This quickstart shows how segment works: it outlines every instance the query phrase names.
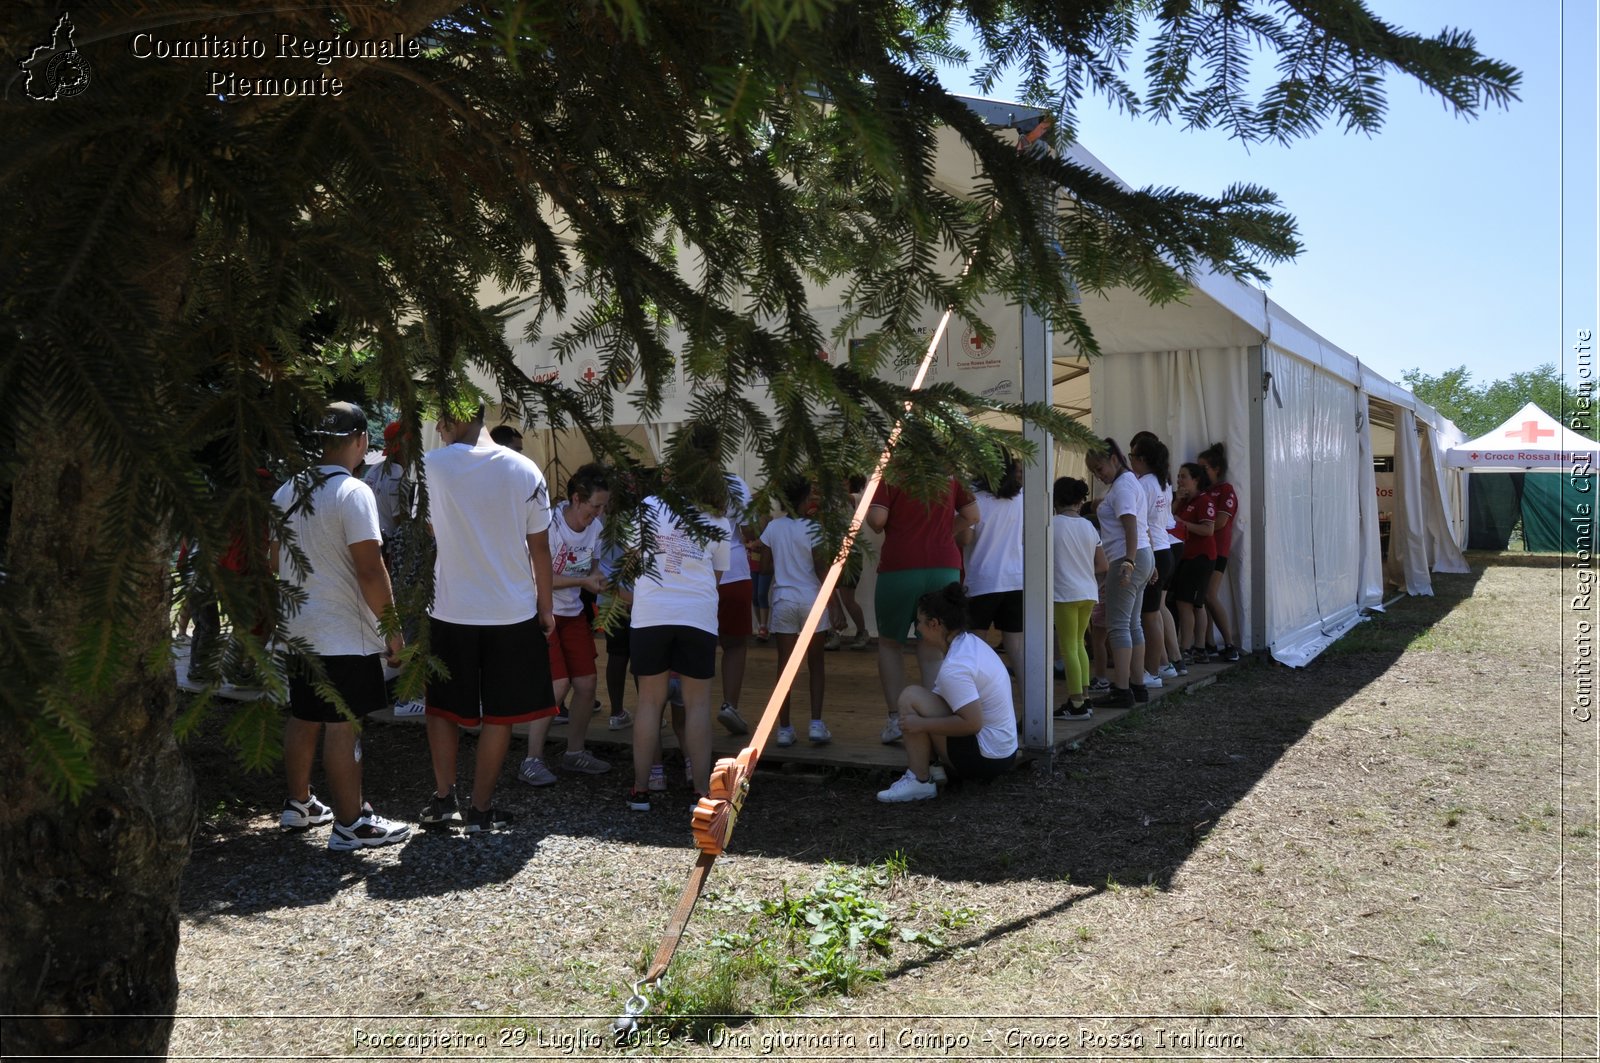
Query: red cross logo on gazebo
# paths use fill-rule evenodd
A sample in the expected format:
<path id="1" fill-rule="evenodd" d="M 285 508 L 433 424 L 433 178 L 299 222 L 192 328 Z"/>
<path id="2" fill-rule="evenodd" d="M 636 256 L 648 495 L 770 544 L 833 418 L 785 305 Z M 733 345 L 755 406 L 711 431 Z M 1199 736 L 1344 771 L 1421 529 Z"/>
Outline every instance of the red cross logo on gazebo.
<path id="1" fill-rule="evenodd" d="M 1523 422 L 1519 430 L 1506 432 L 1505 436 L 1509 438 L 1519 438 L 1522 442 L 1532 444 L 1538 442 L 1539 438 L 1546 436 L 1554 436 L 1554 429 L 1541 429 L 1537 421 L 1530 420 Z"/>
<path id="2" fill-rule="evenodd" d="M 597 375 L 592 366 L 586 368 L 582 376 L 583 380 L 587 383 L 592 383 L 595 379 Z"/>

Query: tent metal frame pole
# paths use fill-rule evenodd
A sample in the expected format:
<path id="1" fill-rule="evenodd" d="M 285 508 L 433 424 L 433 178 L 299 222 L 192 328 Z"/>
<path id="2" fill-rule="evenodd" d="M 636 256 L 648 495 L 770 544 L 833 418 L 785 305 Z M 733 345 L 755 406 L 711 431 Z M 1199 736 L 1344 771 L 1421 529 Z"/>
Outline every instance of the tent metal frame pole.
<path id="1" fill-rule="evenodd" d="M 1266 493 L 1269 488 L 1266 471 L 1265 419 L 1266 397 L 1265 377 L 1266 369 L 1265 345 L 1256 345 L 1246 348 L 1250 401 L 1250 536 L 1247 542 L 1251 575 L 1250 598 L 1251 627 L 1249 648 L 1253 651 L 1267 650 L 1267 570 L 1266 547 L 1267 540 Z"/>
<path id="2" fill-rule="evenodd" d="M 1043 751 L 1049 759 L 1053 754 L 1053 722 L 1051 702 L 1053 695 L 1053 572 L 1051 552 L 1051 510 L 1054 449 L 1052 436 L 1044 429 L 1030 421 L 1024 423 L 1023 438 L 1036 448 L 1037 459 L 1024 467 L 1025 510 L 1023 544 L 1025 581 L 1024 594 L 1024 650 L 1022 662 L 1010 662 L 1020 671 L 1024 718 L 1023 744 L 1029 749 Z M 1049 404 L 1052 399 L 1052 330 L 1048 321 L 1025 307 L 1021 309 L 1021 381 L 1023 402 Z"/>

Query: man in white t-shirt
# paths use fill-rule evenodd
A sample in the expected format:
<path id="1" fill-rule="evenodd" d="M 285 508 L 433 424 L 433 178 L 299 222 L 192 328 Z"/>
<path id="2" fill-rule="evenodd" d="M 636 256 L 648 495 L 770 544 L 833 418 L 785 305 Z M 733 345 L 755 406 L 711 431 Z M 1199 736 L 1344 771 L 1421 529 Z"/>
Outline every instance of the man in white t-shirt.
<path id="1" fill-rule="evenodd" d="M 437 545 L 430 631 L 431 651 L 448 668 L 448 678 L 429 676 L 426 696 L 427 728 L 436 789 L 421 817 L 424 826 L 447 826 L 462 820 L 454 792 L 460 727 L 480 725 L 471 803 L 465 817 L 468 834 L 508 826 L 514 817 L 491 805 L 496 783 L 510 745 L 512 725 L 555 715 L 556 709 L 549 664 L 548 637 L 554 632 L 552 563 L 549 546 L 550 504 L 544 476 L 533 461 L 493 441 L 484 427 L 482 405 L 463 406 L 459 401 L 439 416 L 438 432 L 445 445 L 423 455 L 431 527 Z"/>
<path id="2" fill-rule="evenodd" d="M 381 554 L 378 510 L 371 488 L 352 475 L 367 450 L 367 419 L 362 409 L 344 401 L 329 405 L 317 432 L 323 443 L 319 467 L 280 486 L 272 502 L 285 516 L 288 540 L 271 542 L 272 565 L 284 583 L 303 592 L 303 599 L 284 621 L 288 637 L 309 646 L 313 658 L 292 657 L 289 676 L 289 714 L 284 737 L 285 765 L 289 794 L 279 819 L 282 830 L 301 831 L 335 821 L 327 848 L 346 851 L 397 843 L 409 836 L 409 826 L 377 816 L 363 802 L 357 721 L 387 704 L 382 659 L 395 663 L 403 644 L 397 628 L 384 638 L 377 619 L 393 606 L 392 588 Z M 333 808 L 319 801 L 309 787 L 318 733 L 323 733 L 323 756 Z M 338 696 L 331 701 L 316 687 L 320 673 Z"/>

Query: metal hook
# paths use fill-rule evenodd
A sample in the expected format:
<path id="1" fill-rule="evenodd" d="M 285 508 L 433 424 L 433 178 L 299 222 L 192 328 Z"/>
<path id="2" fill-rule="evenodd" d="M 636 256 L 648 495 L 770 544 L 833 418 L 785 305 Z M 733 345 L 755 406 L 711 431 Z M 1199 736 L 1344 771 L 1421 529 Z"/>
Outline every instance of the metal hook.
<path id="1" fill-rule="evenodd" d="M 615 1042 L 621 1043 L 635 1036 L 638 1031 L 638 1019 L 649 1008 L 649 1000 L 644 991 L 644 980 L 633 983 L 631 995 L 624 1001 L 623 1014 L 610 1024 Z"/>

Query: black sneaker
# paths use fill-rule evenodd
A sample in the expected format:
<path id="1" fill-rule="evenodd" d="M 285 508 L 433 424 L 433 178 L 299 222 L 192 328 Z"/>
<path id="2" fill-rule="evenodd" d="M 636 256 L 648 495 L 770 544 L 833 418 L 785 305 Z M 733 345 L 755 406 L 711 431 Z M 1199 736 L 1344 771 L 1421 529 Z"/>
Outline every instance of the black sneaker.
<path id="1" fill-rule="evenodd" d="M 1093 710 L 1087 700 L 1075 707 L 1070 701 L 1064 702 L 1059 706 L 1055 713 L 1057 719 L 1068 721 L 1082 721 L 1092 718 Z"/>
<path id="2" fill-rule="evenodd" d="M 331 808 L 319 800 L 313 792 L 309 792 L 307 801 L 303 802 L 290 798 L 286 799 L 280 818 L 280 829 L 287 832 L 300 832 L 332 822 L 335 816 Z"/>
<path id="3" fill-rule="evenodd" d="M 1112 687 L 1108 695 L 1103 698 L 1098 702 L 1098 706 L 1103 709 L 1132 709 L 1136 703 L 1131 689 Z"/>
<path id="4" fill-rule="evenodd" d="M 1238 662 L 1240 659 L 1240 651 L 1236 646 L 1228 645 L 1223 648 L 1222 655 L 1223 660 L 1229 662 Z"/>
<path id="5" fill-rule="evenodd" d="M 384 846 L 401 842 L 409 837 L 410 830 L 409 825 L 387 819 L 369 812 L 359 817 L 356 822 L 348 826 L 336 822 L 329 837 L 328 848 L 334 851 L 353 851 L 360 848 Z"/>
<path id="6" fill-rule="evenodd" d="M 509 827 L 515 818 L 511 813 L 498 809 L 479 810 L 474 807 L 468 806 L 465 831 L 470 834 Z"/>
<path id="7" fill-rule="evenodd" d="M 419 814 L 419 822 L 425 828 L 433 828 L 442 827 L 447 829 L 462 822 L 462 816 L 453 790 L 446 796 L 433 795 L 429 803 Z"/>
<path id="8" fill-rule="evenodd" d="M 628 808 L 635 811 L 649 811 L 651 807 L 650 795 L 648 791 L 633 789 L 629 789 L 627 799 Z"/>
<path id="9" fill-rule="evenodd" d="M 1147 704 L 1150 698 L 1146 684 L 1130 684 L 1130 692 L 1134 703 L 1139 704 Z"/>

